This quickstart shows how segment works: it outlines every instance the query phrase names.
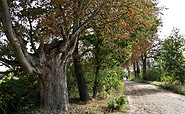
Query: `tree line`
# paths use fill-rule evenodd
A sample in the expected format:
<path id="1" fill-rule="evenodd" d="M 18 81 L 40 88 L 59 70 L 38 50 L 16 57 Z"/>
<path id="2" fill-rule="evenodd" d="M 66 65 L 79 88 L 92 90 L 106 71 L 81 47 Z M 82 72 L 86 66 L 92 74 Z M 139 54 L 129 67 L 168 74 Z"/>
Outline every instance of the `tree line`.
<path id="1" fill-rule="evenodd" d="M 154 60 L 149 58 L 154 58 L 160 48 L 161 42 L 157 35 L 158 28 L 161 24 L 161 20 L 158 16 L 161 10 L 161 9 L 157 7 L 157 1 L 149 0 L 116 0 L 97 0 L 93 1 L 89 0 L 72 0 L 38 1 L 28 0 L 12 1 L 0 0 L 0 29 L 1 37 L 6 36 L 6 39 L 1 39 L 1 52 L 0 63 L 9 68 L 9 70 L 5 72 L 0 72 L 6 76 L 10 73 L 17 74 L 21 74 L 20 76 L 38 77 L 38 83 L 40 95 L 40 107 L 47 109 L 68 111 L 69 99 L 68 92 L 71 96 L 71 91 L 76 83 L 72 83 L 76 80 L 78 87 L 79 96 L 81 101 L 89 101 L 91 97 L 96 98 L 99 91 L 102 89 L 106 92 L 108 92 L 112 89 L 116 89 L 117 85 L 123 78 L 127 74 L 117 66 L 125 67 L 130 75 L 131 64 L 133 67 L 136 79 L 139 75 L 140 71 L 140 65 L 142 62 L 143 79 L 147 79 L 147 64 Z"/>

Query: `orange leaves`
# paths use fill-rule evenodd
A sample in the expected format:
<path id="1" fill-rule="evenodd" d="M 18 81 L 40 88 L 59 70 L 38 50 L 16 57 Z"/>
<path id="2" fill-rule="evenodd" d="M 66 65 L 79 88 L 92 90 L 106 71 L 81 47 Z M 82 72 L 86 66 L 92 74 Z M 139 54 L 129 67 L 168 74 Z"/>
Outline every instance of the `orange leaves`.
<path id="1" fill-rule="evenodd" d="M 128 17 L 131 19 L 132 19 L 132 16 Z"/>

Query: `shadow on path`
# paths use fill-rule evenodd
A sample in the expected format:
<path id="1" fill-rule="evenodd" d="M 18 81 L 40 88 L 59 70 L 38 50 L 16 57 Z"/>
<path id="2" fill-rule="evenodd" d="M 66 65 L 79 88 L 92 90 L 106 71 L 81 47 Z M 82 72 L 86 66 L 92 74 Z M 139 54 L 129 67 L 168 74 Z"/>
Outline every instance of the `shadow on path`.
<path id="1" fill-rule="evenodd" d="M 125 93 L 126 95 L 133 96 L 139 96 L 144 95 L 155 94 L 160 92 L 164 92 L 166 90 L 164 90 L 159 87 L 148 84 L 143 83 L 139 83 L 131 81 L 125 81 L 125 87 L 126 85 Z"/>

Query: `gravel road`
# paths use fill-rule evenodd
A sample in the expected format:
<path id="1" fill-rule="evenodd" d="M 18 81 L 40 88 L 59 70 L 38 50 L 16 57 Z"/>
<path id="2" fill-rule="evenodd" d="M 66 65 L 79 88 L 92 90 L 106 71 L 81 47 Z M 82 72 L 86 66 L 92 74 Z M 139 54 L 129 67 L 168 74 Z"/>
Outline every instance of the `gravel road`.
<path id="1" fill-rule="evenodd" d="M 184 95 L 180 95 L 166 90 L 162 89 L 159 87 L 148 84 L 139 83 L 131 81 L 125 81 L 126 91 L 127 99 L 126 110 L 127 110 L 126 114 L 185 114 L 185 97 Z"/>

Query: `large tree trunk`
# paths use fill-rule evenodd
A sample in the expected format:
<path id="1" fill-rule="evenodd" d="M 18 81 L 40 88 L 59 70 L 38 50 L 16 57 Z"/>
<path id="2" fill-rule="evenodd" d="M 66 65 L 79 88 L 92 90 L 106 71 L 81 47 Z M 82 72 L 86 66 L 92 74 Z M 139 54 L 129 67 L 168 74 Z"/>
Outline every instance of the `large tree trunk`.
<path id="1" fill-rule="evenodd" d="M 73 54 L 74 55 L 73 57 L 74 63 L 74 67 L 77 80 L 78 84 L 78 88 L 81 102 L 82 101 L 89 101 L 90 99 L 87 89 L 86 83 L 85 80 L 84 75 L 80 61 L 80 57 L 77 55 L 79 55 L 78 50 L 78 42 L 75 49 L 75 50 Z"/>
<path id="2" fill-rule="evenodd" d="M 40 87 L 41 103 L 42 103 L 41 106 L 45 109 L 56 110 L 60 110 L 67 111 L 68 109 L 68 98 L 67 85 L 66 70 L 67 60 L 66 60 L 60 64 L 61 59 L 57 56 L 49 59 L 48 60 L 44 66 L 46 67 L 44 68 L 43 69 L 43 73 L 42 77 L 44 77 L 40 83 Z"/>

